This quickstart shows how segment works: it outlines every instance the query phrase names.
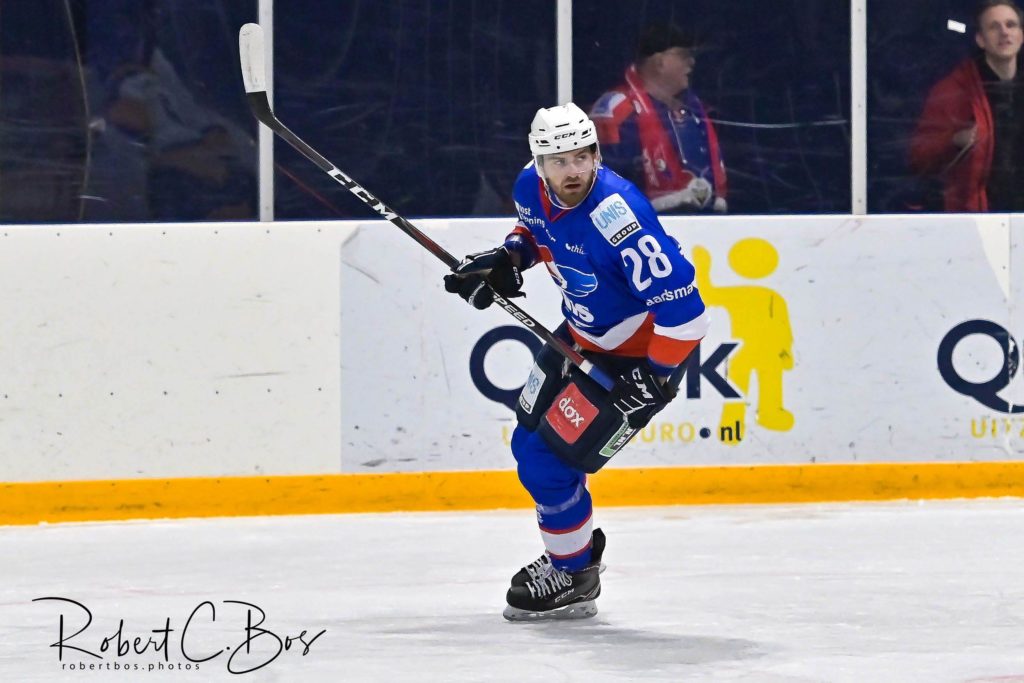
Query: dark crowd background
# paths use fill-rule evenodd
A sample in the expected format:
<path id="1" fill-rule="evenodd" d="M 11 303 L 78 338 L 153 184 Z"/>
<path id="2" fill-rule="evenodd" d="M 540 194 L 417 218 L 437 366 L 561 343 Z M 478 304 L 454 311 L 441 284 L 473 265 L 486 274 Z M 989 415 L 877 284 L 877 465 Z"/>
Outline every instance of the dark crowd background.
<path id="1" fill-rule="evenodd" d="M 258 217 L 256 124 L 246 107 L 237 58 L 237 29 L 257 17 L 257 0 L 29 0 L 4 3 L 0 13 L 0 223 L 244 220 Z M 525 137 L 536 108 L 556 104 L 556 4 L 550 0 L 395 0 L 302 0 L 275 14 L 275 112 L 313 147 L 406 216 L 509 215 L 511 181 L 529 158 Z M 573 11 L 573 99 L 587 110 L 600 93 L 620 82 L 642 26 L 666 20 L 695 31 L 701 42 L 692 84 L 715 120 L 729 174 L 729 213 L 752 214 L 846 213 L 851 210 L 850 0 L 635 0 L 576 0 Z M 870 212 L 938 211 L 935 187 L 908 173 L 907 142 L 929 87 L 973 48 L 973 36 L 948 31 L 948 18 L 970 23 L 972 3 L 965 0 L 868 0 L 868 198 Z M 366 218 L 368 209 L 278 139 L 275 143 L 275 212 L 278 219 Z"/>

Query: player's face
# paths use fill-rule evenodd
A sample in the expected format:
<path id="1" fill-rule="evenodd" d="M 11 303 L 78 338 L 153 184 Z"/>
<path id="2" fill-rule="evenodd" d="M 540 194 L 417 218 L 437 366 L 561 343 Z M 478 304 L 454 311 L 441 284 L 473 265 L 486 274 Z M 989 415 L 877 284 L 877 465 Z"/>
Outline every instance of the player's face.
<path id="1" fill-rule="evenodd" d="M 549 186 L 565 206 L 574 207 L 585 198 L 593 182 L 596 166 L 596 156 L 587 148 L 562 153 L 544 155 L 541 159 L 545 178 Z"/>
<path id="2" fill-rule="evenodd" d="M 690 87 L 690 77 L 696 61 L 692 50 L 681 47 L 675 47 L 661 53 L 661 72 L 666 82 L 674 92 L 678 93 Z"/>
<path id="3" fill-rule="evenodd" d="M 980 18 L 976 41 L 979 47 L 990 57 L 1003 60 L 1015 58 L 1019 52 L 1024 41 L 1024 33 L 1017 14 L 1013 8 L 1003 5 L 997 5 L 986 10 Z"/>

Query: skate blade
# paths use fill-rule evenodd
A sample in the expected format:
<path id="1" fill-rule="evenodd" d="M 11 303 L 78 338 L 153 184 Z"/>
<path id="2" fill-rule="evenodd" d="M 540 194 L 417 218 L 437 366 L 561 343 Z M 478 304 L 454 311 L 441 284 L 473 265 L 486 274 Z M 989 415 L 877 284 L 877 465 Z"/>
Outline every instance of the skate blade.
<path id="1" fill-rule="evenodd" d="M 556 609 L 542 612 L 525 610 L 506 605 L 502 616 L 507 620 L 515 622 L 534 622 L 560 620 L 570 620 L 590 618 L 598 614 L 598 610 L 595 599 L 572 604 Z"/>

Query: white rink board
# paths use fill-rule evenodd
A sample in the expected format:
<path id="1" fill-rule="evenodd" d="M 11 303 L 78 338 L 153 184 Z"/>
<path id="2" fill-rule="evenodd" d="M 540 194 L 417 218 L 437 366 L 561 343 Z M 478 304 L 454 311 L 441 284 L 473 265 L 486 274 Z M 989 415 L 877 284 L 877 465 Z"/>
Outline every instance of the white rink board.
<path id="1" fill-rule="evenodd" d="M 0 308 L 5 324 L 0 346 L 0 481 L 14 481 L 316 473 L 337 471 L 340 462 L 338 339 L 338 257 L 340 240 L 352 228 L 311 224 L 168 225 L 7 227 L 0 242 Z"/>
<path id="2" fill-rule="evenodd" d="M 314 223 L 6 227 L 0 241 L 0 312 L 5 322 L 0 351 L 0 481 L 16 481 L 511 468 L 506 440 L 513 423 L 507 408 L 482 396 L 470 378 L 470 352 L 484 334 L 516 322 L 498 308 L 479 313 L 441 289 L 442 264 L 386 221 Z M 1024 414 L 1005 415 L 949 388 L 937 371 L 937 349 L 945 333 L 969 318 L 994 321 L 1024 340 L 1024 319 L 1018 307 L 1024 263 L 1024 220 L 996 216 L 671 218 L 665 222 L 688 251 L 703 246 L 712 256 L 711 280 L 718 288 L 753 285 L 770 288 L 788 305 L 794 367 L 782 373 L 783 403 L 795 419 L 790 431 L 766 429 L 752 420 L 759 399 L 756 379 L 743 401 L 751 404 L 742 443 L 728 446 L 716 440 L 724 399 L 703 379 L 701 399 L 678 399 L 613 466 L 1018 459 L 1024 454 Z M 416 224 L 456 255 L 500 243 L 512 220 L 419 220 Z M 738 276 L 727 259 L 732 244 L 749 237 L 765 238 L 780 255 L 778 269 L 758 281 Z M 485 373 L 499 388 L 514 389 L 529 371 L 529 353 L 519 342 L 501 342 L 485 357 Z M 975 382 L 993 377 L 1003 358 L 995 342 L 975 335 L 958 344 L 954 360 L 959 373 Z M 559 322 L 559 294 L 546 272 L 529 272 L 526 298 L 517 302 L 551 328 Z M 732 337 L 729 310 L 712 306 L 714 329 L 704 345 L 704 356 Z M 1024 384 L 1019 371 L 999 397 L 1024 404 Z M 701 440 L 701 426 L 717 433 Z"/>

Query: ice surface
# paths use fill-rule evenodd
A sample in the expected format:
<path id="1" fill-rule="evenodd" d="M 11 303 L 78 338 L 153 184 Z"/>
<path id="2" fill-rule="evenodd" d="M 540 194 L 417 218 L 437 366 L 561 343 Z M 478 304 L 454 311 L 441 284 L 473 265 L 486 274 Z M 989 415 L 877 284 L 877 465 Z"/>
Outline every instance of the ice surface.
<path id="1" fill-rule="evenodd" d="M 597 509 L 595 519 L 609 537 L 599 614 L 593 620 L 513 625 L 500 617 L 509 577 L 540 551 L 539 537 L 530 511 L 280 517 L 0 527 L 0 681 L 583 681 L 764 681 L 769 682 L 1024 681 L 1024 500 L 913 503 Z M 227 659 L 245 640 L 247 607 L 223 601 L 251 602 L 266 612 L 266 621 L 253 630 L 252 653 L 238 655 L 231 666 L 244 669 L 269 660 L 278 641 L 258 629 L 310 639 L 324 628 L 305 656 L 299 642 L 262 668 L 240 677 L 227 674 Z M 123 619 L 124 643 L 137 636 L 158 641 L 169 617 L 168 658 L 175 670 L 146 670 L 163 661 L 163 651 L 116 656 L 118 622 Z M 198 605 L 184 645 L 193 658 L 222 653 L 193 671 L 182 670 L 181 631 Z M 61 664 L 55 644 L 63 612 L 66 643 L 103 655 L 102 660 L 66 648 Z M 55 601 L 31 602 L 38 597 L 65 597 L 86 605 L 94 618 L 85 632 L 71 636 L 85 624 L 83 608 Z M 111 670 L 69 670 L 71 664 L 95 663 Z M 113 644 L 101 653 L 101 642 L 111 635 Z"/>

